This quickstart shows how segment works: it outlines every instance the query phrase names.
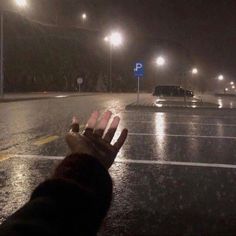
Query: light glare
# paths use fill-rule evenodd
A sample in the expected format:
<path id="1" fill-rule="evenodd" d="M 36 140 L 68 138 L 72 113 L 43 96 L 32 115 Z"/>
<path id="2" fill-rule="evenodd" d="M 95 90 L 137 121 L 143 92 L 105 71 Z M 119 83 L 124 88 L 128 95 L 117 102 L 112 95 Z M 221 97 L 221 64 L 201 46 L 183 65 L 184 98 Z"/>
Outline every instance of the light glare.
<path id="1" fill-rule="evenodd" d="M 107 42 L 109 41 L 109 37 L 107 35 L 105 38 L 104 36 L 104 41 Z"/>
<path id="2" fill-rule="evenodd" d="M 193 68 L 192 70 L 192 74 L 198 74 L 198 69 L 197 68 Z"/>
<path id="3" fill-rule="evenodd" d="M 160 56 L 156 59 L 156 63 L 158 66 L 162 66 L 165 65 L 166 61 L 164 57 Z"/>
<path id="4" fill-rule="evenodd" d="M 15 0 L 15 3 L 20 7 L 26 7 L 27 5 L 27 1 L 25 0 Z"/>
<path id="5" fill-rule="evenodd" d="M 82 14 L 82 19 L 85 20 L 87 19 L 87 14 L 85 13 Z"/>
<path id="6" fill-rule="evenodd" d="M 114 46 L 116 47 L 121 45 L 123 41 L 122 36 L 121 34 L 117 32 L 113 32 L 113 34 L 112 32 L 109 38 L 110 43 Z"/>
<path id="7" fill-rule="evenodd" d="M 224 76 L 223 75 L 219 75 L 218 78 L 218 80 L 222 81 L 223 79 L 224 81 Z"/>

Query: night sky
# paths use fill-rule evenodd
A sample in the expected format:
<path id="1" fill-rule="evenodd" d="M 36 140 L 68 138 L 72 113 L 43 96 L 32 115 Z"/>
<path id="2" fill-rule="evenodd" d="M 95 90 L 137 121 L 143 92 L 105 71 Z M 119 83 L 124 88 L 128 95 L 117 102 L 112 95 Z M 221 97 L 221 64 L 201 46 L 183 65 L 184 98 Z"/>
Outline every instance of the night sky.
<path id="1" fill-rule="evenodd" d="M 48 22 L 54 22 L 57 16 L 59 24 L 82 26 L 79 19 L 79 15 L 84 11 L 89 15 L 89 20 L 86 24 L 86 28 L 97 29 L 105 32 L 114 27 L 122 30 L 126 36 L 126 40 L 131 42 L 137 40 L 141 37 L 149 37 L 174 41 L 180 43 L 189 50 L 194 57 L 196 62 L 202 70 L 207 70 L 212 73 L 222 73 L 232 79 L 236 74 L 236 1 L 230 0 L 133 0 L 120 1 L 104 0 L 88 0 L 84 1 L 74 0 L 32 0 L 28 0 L 31 8 L 27 10 L 26 14 L 33 18 Z"/>

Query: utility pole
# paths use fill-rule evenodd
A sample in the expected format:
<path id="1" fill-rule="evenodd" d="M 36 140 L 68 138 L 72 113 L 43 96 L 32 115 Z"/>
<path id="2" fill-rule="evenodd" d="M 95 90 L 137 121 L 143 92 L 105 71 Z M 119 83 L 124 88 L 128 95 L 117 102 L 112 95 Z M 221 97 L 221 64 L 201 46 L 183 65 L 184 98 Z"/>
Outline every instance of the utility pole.
<path id="1" fill-rule="evenodd" d="M 113 46 L 111 42 L 110 41 L 110 46 L 109 61 L 109 88 L 111 94 L 112 92 L 112 67 L 113 53 Z"/>
<path id="2" fill-rule="evenodd" d="M 3 10 L 0 9 L 0 35 L 1 33 L 0 40 L 0 98 L 3 98 L 4 96 L 4 15 Z"/>

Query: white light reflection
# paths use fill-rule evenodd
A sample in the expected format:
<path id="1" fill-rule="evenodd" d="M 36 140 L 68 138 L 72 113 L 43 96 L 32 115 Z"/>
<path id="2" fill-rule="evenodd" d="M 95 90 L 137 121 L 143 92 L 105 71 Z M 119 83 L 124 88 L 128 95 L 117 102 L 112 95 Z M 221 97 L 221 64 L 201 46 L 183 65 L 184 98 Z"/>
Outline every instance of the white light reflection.
<path id="1" fill-rule="evenodd" d="M 56 98 L 65 98 L 69 96 L 66 95 L 60 95 L 56 96 Z"/>
<path id="2" fill-rule="evenodd" d="M 130 145 L 128 145 L 127 146 L 128 140 L 127 139 L 124 145 L 120 150 L 117 156 L 115 164 L 111 167 L 109 171 L 111 175 L 115 185 L 115 188 L 120 189 L 122 189 L 123 182 L 127 177 L 129 164 L 121 163 L 119 163 L 119 160 L 128 159 L 127 154 L 131 152 L 128 150 Z M 114 113 L 113 117 L 118 115 L 120 117 L 121 121 L 116 132 L 112 142 L 113 145 L 119 137 L 121 133 L 124 128 L 128 128 L 128 123 L 127 125 L 126 121 L 123 116 L 124 113 L 117 111 L 118 110 L 117 108 L 115 112 L 115 108 L 112 109 L 112 107 L 115 103 L 119 108 L 119 106 L 121 107 L 120 101 L 116 101 L 112 100 L 114 102 L 108 102 L 106 106 L 110 108 L 108 109 Z M 133 144 L 132 139 L 128 142 L 132 145 L 135 145 L 135 141 Z M 112 120 L 112 118 L 109 123 L 109 125 L 111 124 Z"/>
<path id="3" fill-rule="evenodd" d="M 165 151 L 164 153 L 166 142 L 166 138 L 165 134 L 166 126 L 166 115 L 163 113 L 156 113 L 154 118 L 154 122 L 155 132 L 157 135 L 155 136 L 157 143 L 156 147 L 156 151 L 158 159 L 163 160 L 165 160 Z"/>
<path id="4" fill-rule="evenodd" d="M 200 155 L 200 139 L 188 138 L 185 141 L 185 143 L 183 148 L 184 152 L 181 153 L 181 158 L 183 158 L 186 160 L 198 161 L 198 159 Z M 199 116 L 197 116 L 194 118 L 194 122 L 189 120 L 189 124 L 184 128 L 186 133 L 194 135 L 200 135 L 201 130 L 200 129 L 198 125 L 194 124 L 195 123 L 200 123 L 201 121 Z"/>
<path id="5" fill-rule="evenodd" d="M 27 1 L 25 0 L 15 0 L 16 5 L 23 8 L 27 6 Z"/>
<path id="6" fill-rule="evenodd" d="M 220 109 L 221 108 L 223 107 L 222 99 L 218 99 L 218 103 Z"/>
<path id="7" fill-rule="evenodd" d="M 160 108 L 163 107 L 163 104 L 156 104 L 156 106 Z"/>
<path id="8" fill-rule="evenodd" d="M 11 164 L 7 174 L 8 176 L 8 184 L 5 191 L 9 192 L 8 197 L 7 197 L 3 207 L 0 211 L 6 213 L 11 213 L 15 211 L 25 203 L 29 198 L 32 190 L 35 186 L 32 186 L 32 171 L 30 167 L 29 163 L 26 162 L 21 160 L 14 160 Z M 40 179 L 37 181 L 41 181 Z"/>
<path id="9" fill-rule="evenodd" d="M 220 136 L 224 136 L 224 127 L 221 121 L 217 121 L 217 134 L 215 135 Z"/>

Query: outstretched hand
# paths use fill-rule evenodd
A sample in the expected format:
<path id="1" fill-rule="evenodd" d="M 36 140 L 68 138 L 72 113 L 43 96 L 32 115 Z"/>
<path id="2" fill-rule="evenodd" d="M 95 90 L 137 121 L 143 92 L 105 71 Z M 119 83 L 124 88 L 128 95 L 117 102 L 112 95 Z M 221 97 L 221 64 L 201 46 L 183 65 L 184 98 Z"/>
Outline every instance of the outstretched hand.
<path id="1" fill-rule="evenodd" d="M 112 113 L 108 111 L 104 113 L 100 121 L 98 123 L 99 113 L 100 112 L 94 111 L 87 122 L 86 126 L 84 131 L 80 134 L 79 124 L 78 120 L 74 116 L 72 123 L 70 132 L 66 136 L 66 141 L 73 154 L 74 153 L 88 154 L 98 159 L 103 166 L 107 169 L 109 169 L 113 163 L 119 151 L 123 145 L 126 139 L 128 134 L 128 130 L 126 129 L 123 130 L 114 145 L 110 144 L 115 134 L 120 121 L 120 117 L 115 116 L 109 128 L 108 127 L 109 120 L 111 119 Z M 108 131 L 105 133 L 106 129 Z"/>

